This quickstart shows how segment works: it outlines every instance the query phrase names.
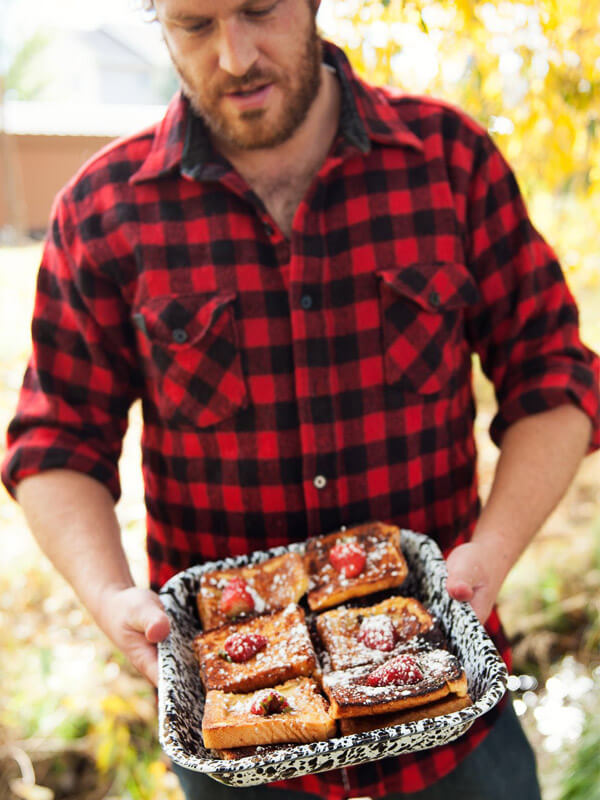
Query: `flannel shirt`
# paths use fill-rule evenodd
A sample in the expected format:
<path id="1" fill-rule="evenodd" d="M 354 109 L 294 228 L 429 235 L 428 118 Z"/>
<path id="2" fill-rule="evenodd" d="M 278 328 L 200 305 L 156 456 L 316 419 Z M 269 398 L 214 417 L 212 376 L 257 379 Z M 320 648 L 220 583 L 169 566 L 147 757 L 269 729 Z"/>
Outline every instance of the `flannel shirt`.
<path id="1" fill-rule="evenodd" d="M 291 239 L 285 239 L 258 196 L 212 147 L 204 127 L 179 93 L 160 124 L 108 146 L 82 168 L 56 200 L 39 276 L 33 322 L 33 352 L 10 431 L 2 478 L 11 493 L 23 477 L 55 467 L 77 470 L 96 478 L 119 498 L 118 460 L 131 402 L 142 397 L 144 422 L 142 443 L 151 587 L 156 589 L 178 571 L 200 562 L 285 544 L 371 519 L 385 520 L 433 536 L 445 552 L 468 539 L 479 513 L 470 357 L 477 352 L 499 400 L 490 435 L 498 443 L 506 427 L 520 418 L 566 403 L 578 404 L 595 422 L 594 447 L 599 445 L 598 359 L 579 342 L 577 310 L 554 254 L 530 223 L 513 174 L 484 130 L 463 113 L 442 102 L 372 87 L 356 77 L 341 50 L 324 42 L 324 59 L 338 73 L 343 99 L 338 138 L 295 214 Z M 277 784 L 332 799 L 420 790 L 447 774 L 488 733 L 497 712 L 492 710 L 457 741 L 443 747 Z M 487 626 L 507 662 L 510 654 L 495 611 Z"/>

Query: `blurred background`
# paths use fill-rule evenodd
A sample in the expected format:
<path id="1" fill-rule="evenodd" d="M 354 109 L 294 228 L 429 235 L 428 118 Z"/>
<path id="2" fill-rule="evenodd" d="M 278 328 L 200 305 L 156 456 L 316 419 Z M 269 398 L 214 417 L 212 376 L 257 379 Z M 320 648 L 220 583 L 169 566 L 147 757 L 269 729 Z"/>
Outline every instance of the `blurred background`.
<path id="1" fill-rule="evenodd" d="M 410 93 L 438 95 L 460 106 L 486 126 L 515 169 L 535 224 L 557 250 L 570 286 L 579 303 L 584 342 L 600 350 L 600 251 L 597 244 L 600 215 L 600 0 L 542 0 L 538 2 L 437 2 L 433 0 L 323 0 L 318 22 L 324 35 L 343 46 L 357 69 L 373 82 L 393 84 Z M 29 327 L 36 273 L 52 198 L 83 162 L 107 142 L 158 121 L 178 84 L 156 26 L 133 0 L 84 3 L 79 0 L 0 0 L 0 428 L 4 431 L 14 410 L 30 344 Z M 157 743 L 154 694 L 95 628 L 71 591 L 38 552 L 17 506 L 3 490 L 0 496 L 1 553 L 0 577 L 0 800 L 60 798 L 130 800 L 182 798 Z M 514 646 L 515 663 L 509 686 L 539 759 L 545 800 L 599 800 L 600 788 L 600 455 L 586 458 L 572 487 L 509 577 L 501 596 L 501 614 Z M 117 509 L 135 578 L 145 584 L 144 513 L 139 454 L 140 414 L 134 406 L 121 463 L 123 497 Z M 493 393 L 475 365 L 481 493 L 487 495 L 498 454 L 486 433 L 494 411 Z M 27 788 L 33 767 L 38 784 L 51 787 L 53 795 Z"/>

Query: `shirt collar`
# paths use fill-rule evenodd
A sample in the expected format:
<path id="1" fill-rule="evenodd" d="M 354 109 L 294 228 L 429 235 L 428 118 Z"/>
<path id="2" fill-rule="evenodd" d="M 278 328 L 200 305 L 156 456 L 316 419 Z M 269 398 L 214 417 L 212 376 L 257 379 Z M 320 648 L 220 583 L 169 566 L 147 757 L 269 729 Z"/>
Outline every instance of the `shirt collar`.
<path id="1" fill-rule="evenodd" d="M 341 85 L 341 107 L 339 132 L 346 145 L 365 154 L 370 152 L 373 142 L 396 146 L 407 146 L 423 151 L 423 143 L 401 118 L 397 108 L 392 104 L 393 96 L 391 90 L 374 87 L 361 80 L 353 70 L 344 52 L 334 44 L 323 41 L 323 61 L 335 70 Z M 187 100 L 180 91 L 173 98 L 162 121 L 156 126 L 151 149 L 139 168 L 130 178 L 130 183 L 138 183 L 158 178 L 168 174 L 177 168 L 184 174 L 197 180 L 217 180 L 230 168 L 227 161 L 215 150 L 202 120 L 192 112 Z"/>

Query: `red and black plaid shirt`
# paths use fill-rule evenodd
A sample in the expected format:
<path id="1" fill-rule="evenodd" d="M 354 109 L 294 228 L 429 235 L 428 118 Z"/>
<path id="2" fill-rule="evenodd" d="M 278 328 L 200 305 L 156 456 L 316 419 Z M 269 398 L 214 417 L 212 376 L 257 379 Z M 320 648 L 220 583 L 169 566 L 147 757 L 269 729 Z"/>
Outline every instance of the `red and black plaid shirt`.
<path id="1" fill-rule="evenodd" d="M 109 146 L 85 166 L 57 199 L 39 277 L 33 324 L 34 350 L 9 435 L 3 478 L 11 493 L 21 478 L 54 467 L 91 474 L 119 497 L 118 460 L 131 402 L 143 398 L 143 457 L 151 584 L 155 588 L 188 565 L 292 542 L 370 519 L 386 520 L 433 536 L 445 551 L 468 538 L 478 515 L 470 356 L 475 351 L 496 389 L 499 410 L 490 430 L 495 441 L 514 420 L 567 403 L 577 403 L 595 422 L 595 443 L 600 445 L 597 359 L 579 341 L 577 311 L 554 254 L 532 227 L 512 173 L 486 133 L 468 117 L 442 102 L 373 88 L 356 78 L 342 52 L 326 43 L 325 59 L 336 69 L 343 96 L 339 135 L 295 215 L 291 240 L 286 239 L 251 188 L 211 146 L 203 125 L 177 95 L 160 125 Z M 488 732 L 494 711 L 453 745 L 288 782 L 287 786 L 333 800 L 359 794 L 380 797 L 390 792 L 419 790 L 449 772 Z M 488 626 L 505 657 L 508 651 L 495 613 Z"/>

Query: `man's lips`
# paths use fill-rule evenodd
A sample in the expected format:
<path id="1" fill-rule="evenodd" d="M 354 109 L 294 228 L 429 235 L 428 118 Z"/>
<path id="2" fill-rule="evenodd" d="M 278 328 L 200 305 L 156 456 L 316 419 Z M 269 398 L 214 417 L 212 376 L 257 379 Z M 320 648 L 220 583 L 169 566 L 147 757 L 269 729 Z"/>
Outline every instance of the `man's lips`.
<path id="1" fill-rule="evenodd" d="M 253 108 L 261 106 L 266 100 L 273 86 L 273 83 L 265 83 L 254 87 L 238 91 L 225 93 L 225 97 L 233 103 L 238 108 L 243 109 L 253 107 Z"/>
<path id="2" fill-rule="evenodd" d="M 251 87 L 245 87 L 241 89 L 227 92 L 228 95 L 243 96 L 255 93 L 263 89 L 268 86 L 270 82 L 262 82 L 264 83 L 257 84 Z"/>

